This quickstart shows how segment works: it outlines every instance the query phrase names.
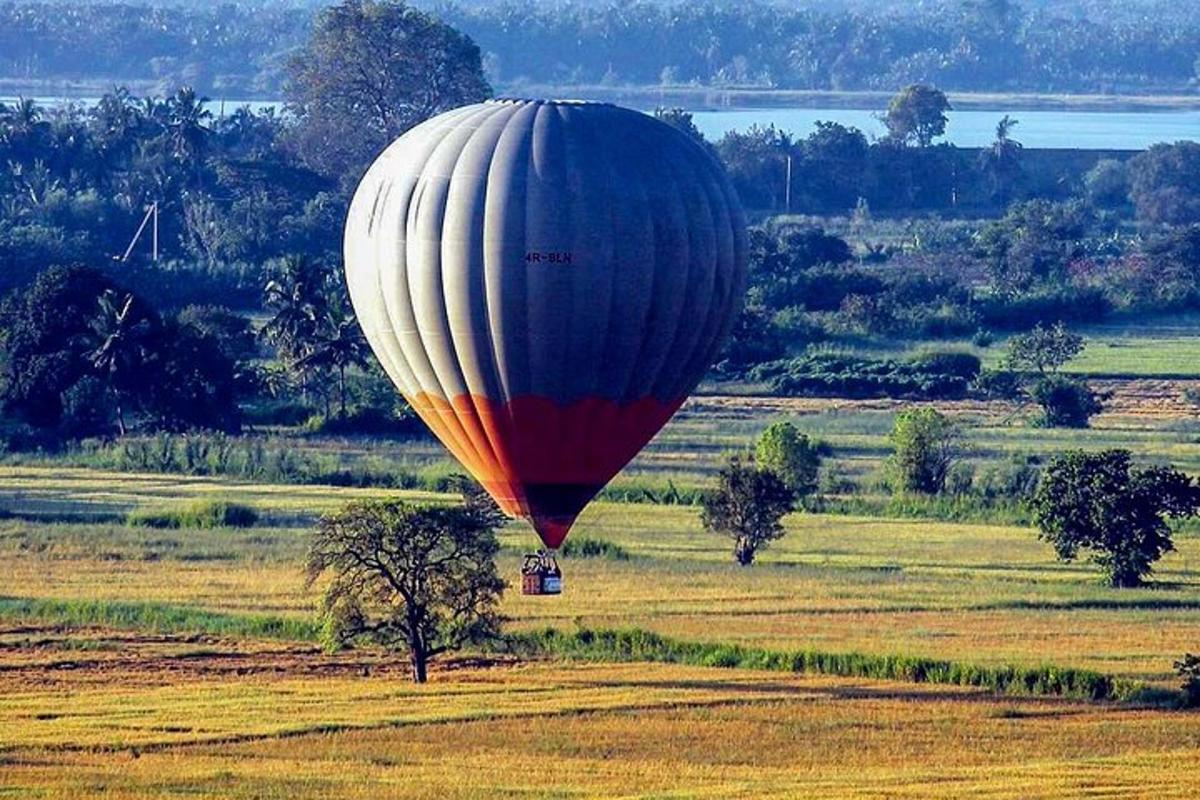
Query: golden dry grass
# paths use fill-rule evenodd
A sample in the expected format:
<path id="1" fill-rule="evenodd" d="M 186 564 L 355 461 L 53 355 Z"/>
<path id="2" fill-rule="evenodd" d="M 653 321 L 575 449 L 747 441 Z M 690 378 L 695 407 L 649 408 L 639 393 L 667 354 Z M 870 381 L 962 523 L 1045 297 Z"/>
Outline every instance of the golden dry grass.
<path id="1" fill-rule="evenodd" d="M 184 795 L 209 798 L 766 797 L 1193 797 L 1200 788 L 1200 715 L 1090 705 L 1059 700 L 999 699 L 976 691 L 810 676 L 794 676 L 664 665 L 463 664 L 436 672 L 430 684 L 419 688 L 377 656 L 325 656 L 275 645 L 141 638 L 95 630 L 69 640 L 49 631 L 29 630 L 0 635 L 7 686 L 0 698 L 0 796 L 141 798 Z"/>

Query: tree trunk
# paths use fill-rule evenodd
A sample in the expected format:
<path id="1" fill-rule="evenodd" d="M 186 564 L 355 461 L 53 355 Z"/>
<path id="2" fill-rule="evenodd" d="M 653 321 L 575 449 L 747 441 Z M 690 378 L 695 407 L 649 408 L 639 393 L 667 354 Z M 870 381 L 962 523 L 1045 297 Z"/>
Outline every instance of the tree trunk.
<path id="1" fill-rule="evenodd" d="M 345 419 L 346 413 L 346 389 L 345 366 L 339 366 L 339 382 L 340 404 L 340 416 Z"/>
<path id="2" fill-rule="evenodd" d="M 743 566 L 747 566 L 751 565 L 755 556 L 755 549 L 746 537 L 741 537 L 736 542 L 734 554 L 739 565 Z"/>
<path id="3" fill-rule="evenodd" d="M 126 435 L 127 431 L 123 415 L 123 411 L 119 393 L 115 389 L 111 389 L 114 399 L 114 404 L 118 427 L 119 435 L 122 439 Z"/>
<path id="4" fill-rule="evenodd" d="M 419 648 L 412 649 L 410 658 L 412 669 L 412 676 L 415 683 L 422 684 L 427 681 L 427 656 L 423 649 Z"/>

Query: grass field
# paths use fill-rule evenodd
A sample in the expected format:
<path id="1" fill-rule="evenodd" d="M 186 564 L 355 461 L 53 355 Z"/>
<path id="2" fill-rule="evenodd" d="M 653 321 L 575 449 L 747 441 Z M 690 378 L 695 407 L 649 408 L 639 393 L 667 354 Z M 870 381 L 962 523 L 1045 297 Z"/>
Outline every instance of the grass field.
<path id="1" fill-rule="evenodd" d="M 695 507 L 597 501 L 582 515 L 574 534 L 617 544 L 629 558 L 564 559 L 567 593 L 553 600 L 507 593 L 502 607 L 514 633 L 639 628 L 684 642 L 871 658 L 926 658 L 989 669 L 1090 670 L 1141 690 L 1115 693 L 1135 702 L 1093 702 L 924 683 L 662 663 L 594 663 L 534 652 L 469 653 L 439 664 L 425 688 L 411 685 L 404 660 L 371 650 L 328 655 L 316 649 L 313 612 L 317 589 L 305 588 L 301 567 L 312 520 L 354 498 L 397 495 L 420 503 L 451 500 L 430 492 L 238 481 L 226 477 L 118 472 L 29 457 L 0 467 L 0 797 L 468 797 L 1194 797 L 1200 794 L 1200 715 L 1166 708 L 1163 699 L 1179 685 L 1172 662 L 1200 648 L 1200 535 L 1189 525 L 1145 589 L 1116 591 L 1102 586 L 1088 563 L 1061 564 L 1031 529 L 1018 525 L 802 513 L 787 518 L 788 534 L 748 569 L 733 565 L 727 542 L 702 532 Z M 828 467 L 870 487 L 887 452 L 886 436 L 899 403 L 704 396 L 693 401 L 619 480 L 702 486 L 724 453 L 744 447 L 771 420 L 787 416 L 832 446 Z M 1144 461 L 1171 462 L 1200 473 L 1200 427 L 1177 399 L 1178 379 L 1122 383 L 1125 400 L 1085 432 L 1032 429 L 993 405 L 965 402 L 945 406 L 970 429 L 970 459 L 981 472 L 1017 457 L 1080 447 L 1127 446 Z M 245 529 L 139 529 L 123 523 L 127 512 L 215 499 L 251 505 L 259 524 Z M 438 460 L 429 443 L 312 439 L 292 444 L 341 459 L 411 464 Z M 503 530 L 500 570 L 511 582 L 533 537 L 522 522 Z"/>
<path id="2" fill-rule="evenodd" d="M 69 640 L 52 631 L 32 630 L 41 658 L 7 670 L 7 689 L 0 701 L 0 790 L 16 796 L 137 798 L 171 796 L 283 798 L 369 797 L 468 798 L 501 797 L 964 797 L 1105 796 L 1149 792 L 1159 797 L 1187 797 L 1197 788 L 1189 766 L 1200 754 L 1200 717 L 1060 701 L 988 697 L 987 693 L 812 676 L 789 676 L 664 665 L 613 665 L 461 661 L 440 669 L 425 688 L 411 685 L 376 656 L 321 656 L 298 647 L 251 647 L 215 640 L 152 639 L 91 631 Z M 45 663 L 65 651 L 76 661 L 70 670 Z M 24 652 L 8 638 L 6 652 Z"/>

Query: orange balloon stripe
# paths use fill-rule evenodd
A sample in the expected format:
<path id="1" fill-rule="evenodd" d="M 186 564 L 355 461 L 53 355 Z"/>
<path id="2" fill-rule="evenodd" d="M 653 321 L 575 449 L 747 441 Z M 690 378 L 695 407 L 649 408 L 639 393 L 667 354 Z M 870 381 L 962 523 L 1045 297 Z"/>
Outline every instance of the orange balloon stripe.
<path id="1" fill-rule="evenodd" d="M 682 399 L 665 402 L 650 397 L 622 405 L 605 398 L 587 397 L 563 406 L 545 397 L 522 396 L 501 405 L 481 395 L 460 395 L 449 400 L 423 393 L 409 399 L 413 407 L 462 464 L 509 515 L 529 519 L 545 543 L 552 548 L 560 545 L 580 511 L 637 453 L 651 439 L 681 405 Z M 446 416 L 451 416 L 470 441 L 458 443 L 447 428 Z"/>

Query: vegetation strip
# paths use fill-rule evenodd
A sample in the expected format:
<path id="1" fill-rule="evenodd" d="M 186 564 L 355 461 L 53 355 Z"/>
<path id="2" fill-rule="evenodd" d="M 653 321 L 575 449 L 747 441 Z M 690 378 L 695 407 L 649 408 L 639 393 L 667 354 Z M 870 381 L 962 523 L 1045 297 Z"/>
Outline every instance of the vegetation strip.
<path id="1" fill-rule="evenodd" d="M 1034 667 L 984 666 L 916 656 L 882 655 L 852 652 L 781 651 L 730 644 L 680 641 L 641 629 L 607 630 L 582 629 L 572 633 L 549 628 L 534 632 L 508 634 L 501 645 L 504 650 L 528 657 L 549 656 L 596 662 L 650 662 L 763 671 L 802 673 L 983 688 L 998 693 L 1104 701 L 1175 701 L 1175 692 L 1159 692 L 1139 682 L 1123 680 L 1094 671 L 1048 665 Z M 159 632 L 199 632 L 217 635 L 259 637 L 310 642 L 319 640 L 317 625 L 305 620 L 221 613 L 185 606 L 151 603 L 0 597 L 0 621 L 35 621 L 65 625 L 99 625 Z"/>
<path id="2" fill-rule="evenodd" d="M 33 621 L 70 626 L 102 625 L 122 629 L 132 629 L 162 633 L 192 632 L 226 636 L 256 637 L 296 641 L 315 641 L 319 638 L 316 625 L 307 620 L 261 615 L 230 614 L 173 604 L 98 600 L 71 600 L 24 598 L 0 596 L 0 621 Z"/>
<path id="3" fill-rule="evenodd" d="M 1153 692 L 1144 684 L 1121 680 L 1093 671 L 1045 665 L 1037 667 L 981 666 L 922 657 L 812 651 L 776 651 L 728 644 L 678 641 L 641 629 L 611 630 L 580 630 L 571 634 L 548 628 L 537 632 L 509 636 L 509 644 L 516 653 L 539 654 L 589 661 L 640 661 L 683 664 L 687 665 L 830 675 L 916 683 L 929 683 L 985 688 L 999 693 L 1050 696 L 1078 699 L 1127 701 L 1151 699 Z"/>

